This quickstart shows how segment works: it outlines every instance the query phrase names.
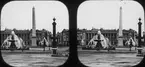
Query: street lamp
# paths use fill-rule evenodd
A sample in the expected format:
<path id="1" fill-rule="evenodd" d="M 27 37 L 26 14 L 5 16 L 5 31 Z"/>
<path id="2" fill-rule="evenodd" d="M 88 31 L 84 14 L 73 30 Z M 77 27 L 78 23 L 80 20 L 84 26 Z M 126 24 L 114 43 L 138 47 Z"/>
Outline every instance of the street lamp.
<path id="1" fill-rule="evenodd" d="M 57 19 L 53 18 L 53 24 L 52 22 L 53 28 L 53 35 L 52 39 L 53 37 L 52 48 L 52 53 L 54 53 L 50 56 L 55 57 L 67 57 L 68 55 L 69 54 L 62 55 L 64 54 L 58 53 L 57 52 L 57 48 L 56 37 L 57 39 L 56 34 L 56 24 L 55 20 Z"/>
<path id="2" fill-rule="evenodd" d="M 56 52 L 57 48 L 56 50 L 56 24 L 55 20 L 57 19 L 53 18 L 53 24 L 52 22 L 53 28 L 53 41 L 52 46 L 53 50 L 52 48 L 53 52 L 52 51 L 53 54 L 54 55 L 58 54 Z"/>
<path id="3" fill-rule="evenodd" d="M 141 45 L 141 41 L 142 37 L 141 36 L 141 27 L 142 23 L 141 22 L 141 18 L 139 18 L 138 29 L 138 50 L 137 48 L 138 51 L 137 56 L 143 56 L 142 51 Z"/>

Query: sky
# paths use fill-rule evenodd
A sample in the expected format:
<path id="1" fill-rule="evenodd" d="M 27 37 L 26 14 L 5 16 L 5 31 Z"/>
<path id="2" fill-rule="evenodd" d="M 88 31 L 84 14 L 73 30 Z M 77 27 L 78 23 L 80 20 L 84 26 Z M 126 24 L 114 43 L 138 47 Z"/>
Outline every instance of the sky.
<path id="1" fill-rule="evenodd" d="M 138 2 L 134 1 L 121 1 L 123 2 L 117 1 L 85 1 L 87 2 L 83 2 L 79 7 L 78 12 L 78 28 L 83 28 L 90 29 L 94 28 L 101 29 L 99 28 L 110 29 L 118 29 L 119 27 L 119 18 L 120 10 L 120 6 L 122 6 L 122 22 L 123 26 L 122 24 L 123 29 L 131 29 L 129 28 L 136 30 L 137 32 L 138 28 L 138 24 L 137 24 L 139 20 L 138 21 L 139 17 L 143 20 L 140 21 L 143 23 L 142 26 L 142 30 L 144 30 L 144 13 L 143 8 Z"/>
<path id="2" fill-rule="evenodd" d="M 60 2 L 56 1 L 17 1 L 13 1 L 8 3 L 2 8 L 1 15 L 1 24 L 2 29 L 8 28 L 13 29 L 13 28 L 20 29 L 31 29 L 32 27 L 32 8 L 34 5 L 35 9 L 36 29 L 44 29 L 48 30 L 52 32 L 52 24 L 53 20 L 52 20 L 55 16 L 57 25 L 56 27 L 56 31 L 59 32 L 60 32 L 64 29 L 68 29 L 69 20 L 67 19 L 69 18 L 68 11 L 65 5 Z M 144 30 L 144 14 L 143 7 L 138 3 L 134 1 L 123 1 L 121 2 L 117 0 L 118 1 L 96 1 L 92 0 L 94 1 L 86 1 L 81 4 L 78 9 L 77 18 L 77 20 L 78 28 L 81 29 L 85 28 L 86 29 L 98 28 L 98 29 L 102 28 L 107 29 L 118 29 L 119 27 L 119 9 L 121 5 L 122 7 L 122 17 L 123 29 L 133 29 L 137 31 L 138 27 L 137 22 L 138 24 L 138 20 L 139 16 L 142 20 L 140 21 L 143 22 L 142 26 L 142 30 Z"/>
<path id="3" fill-rule="evenodd" d="M 63 30 L 64 28 L 67 29 L 68 29 L 68 11 L 65 5 L 60 2 L 56 1 L 46 1 L 48 2 L 44 1 L 13 1 L 11 2 L 10 2 L 4 5 L 3 9 L 2 7 L 1 15 L 1 19 L 2 29 L 9 28 L 7 29 L 12 29 L 14 28 L 22 30 L 25 29 L 31 29 L 32 27 L 32 8 L 35 7 L 35 15 L 36 25 L 36 29 L 42 30 L 40 29 L 45 29 L 52 32 L 52 26 L 54 16 L 56 19 L 56 31 L 59 32 Z"/>

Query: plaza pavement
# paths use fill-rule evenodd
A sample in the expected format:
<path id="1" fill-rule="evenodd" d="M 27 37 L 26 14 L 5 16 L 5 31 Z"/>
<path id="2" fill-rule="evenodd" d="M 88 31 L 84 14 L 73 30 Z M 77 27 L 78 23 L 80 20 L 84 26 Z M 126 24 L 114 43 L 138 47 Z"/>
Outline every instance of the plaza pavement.
<path id="1" fill-rule="evenodd" d="M 100 51 L 94 50 L 82 50 L 82 48 L 80 47 L 78 47 L 78 54 L 82 54 L 93 53 L 137 53 L 137 48 L 133 47 L 132 47 L 130 52 L 130 48 L 125 48 L 127 47 L 123 48 L 117 48 L 114 50 L 108 50 L 110 51 L 106 50 L 98 50 Z M 31 48 L 28 50 L 22 50 L 24 51 L 20 50 L 16 50 L 12 51 L 8 50 L 1 50 L 2 53 L 10 53 L 10 54 L 14 53 L 18 53 L 19 55 L 19 53 L 30 54 L 51 54 L 52 52 L 51 48 L 47 47 L 46 47 L 44 52 L 43 49 L 44 48 Z M 69 51 L 69 47 L 58 47 L 57 52 L 60 53 L 68 53 Z M 143 47 L 143 51 L 142 51 L 145 56 L 145 47 Z"/>
<path id="2" fill-rule="evenodd" d="M 129 51 L 129 48 L 116 48 L 116 50 L 110 50 L 108 53 L 108 50 L 99 50 L 101 51 L 93 50 L 82 50 L 79 46 L 78 48 L 78 56 L 81 62 L 86 65 L 92 67 L 97 67 L 95 66 L 100 67 L 125 67 L 123 66 L 129 67 L 135 65 L 139 63 L 143 57 L 137 57 L 136 54 L 137 54 L 135 48 L 132 48 L 132 51 Z M 62 64 L 66 61 L 68 57 L 51 57 L 51 49 L 50 51 L 47 47 L 45 52 L 44 50 L 43 52 L 43 48 L 39 48 L 35 49 L 25 50 L 23 52 L 20 50 L 16 50 L 12 52 L 13 51 L 6 50 L 2 50 L 2 54 L 5 61 L 9 64 L 14 66 L 23 67 L 41 67 L 45 66 L 50 67 L 57 67 L 57 66 Z M 58 50 L 58 52 L 68 52 L 68 47 L 59 47 Z M 18 54 L 15 54 L 16 53 Z M 99 53 L 101 54 L 98 54 Z"/>

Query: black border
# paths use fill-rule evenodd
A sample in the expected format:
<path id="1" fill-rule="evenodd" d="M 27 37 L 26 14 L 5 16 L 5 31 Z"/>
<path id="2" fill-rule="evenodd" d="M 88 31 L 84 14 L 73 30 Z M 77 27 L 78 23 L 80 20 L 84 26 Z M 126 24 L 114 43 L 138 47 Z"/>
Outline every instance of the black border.
<path id="1" fill-rule="evenodd" d="M 77 9 L 80 4 L 85 1 L 87 0 L 58 0 L 60 1 L 66 5 L 68 9 L 69 13 L 69 36 L 70 34 L 69 38 L 70 42 L 69 40 L 70 46 L 70 50 L 69 48 L 70 54 L 67 60 L 64 64 L 59 66 L 60 67 L 71 67 L 69 66 L 74 67 L 85 67 L 85 65 L 84 65 L 79 61 L 78 57 L 77 53 L 78 55 L 77 50 L 77 44 L 76 46 L 77 42 Z M 12 67 L 8 65 L 4 62 L 4 61 L 1 55 L 1 51 L 0 54 L 0 66 L 3 67 Z M 2 7 L 7 3 L 11 1 L 12 0 L 0 0 L 0 8 L 2 11 Z M 132 66 L 135 67 L 144 67 L 145 65 L 145 55 L 143 59 L 138 65 Z M 143 6 L 143 7 L 145 11 L 145 0 L 134 0 L 138 2 Z"/>

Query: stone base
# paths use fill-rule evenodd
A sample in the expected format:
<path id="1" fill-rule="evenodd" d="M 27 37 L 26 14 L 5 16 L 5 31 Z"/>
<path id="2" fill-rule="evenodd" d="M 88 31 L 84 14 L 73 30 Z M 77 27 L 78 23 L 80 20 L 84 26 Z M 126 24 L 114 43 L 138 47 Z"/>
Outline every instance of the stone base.
<path id="1" fill-rule="evenodd" d="M 116 46 L 116 47 L 121 48 L 127 47 L 125 46 L 118 46 L 120 45 Z"/>
<path id="2" fill-rule="evenodd" d="M 40 46 L 34 45 L 30 44 L 32 45 L 28 47 L 38 47 Z"/>
<path id="3" fill-rule="evenodd" d="M 118 42 L 117 46 L 121 47 L 124 46 L 123 43 L 123 38 L 121 36 L 119 39 L 118 37 Z"/>
<path id="4" fill-rule="evenodd" d="M 38 47 L 34 46 L 32 47 L 30 47 L 29 50 L 42 50 L 43 52 L 44 48 L 42 47 L 40 47 L 36 46 Z M 45 47 L 45 51 L 51 50 L 51 47 Z"/>
<path id="5" fill-rule="evenodd" d="M 145 55 L 141 54 L 137 54 L 136 56 L 143 57 Z"/>
<path id="6" fill-rule="evenodd" d="M 129 47 L 123 46 L 116 46 L 116 48 L 127 48 Z"/>
<path id="7" fill-rule="evenodd" d="M 82 47 L 82 50 L 115 50 L 115 47 L 103 48 L 96 48 L 86 47 Z"/>
<path id="8" fill-rule="evenodd" d="M 50 56 L 55 57 L 68 57 L 70 55 L 66 54 L 53 54 Z"/>
<path id="9" fill-rule="evenodd" d="M 16 50 L 29 50 L 28 46 L 26 49 L 26 47 L 24 48 L 18 48 L 20 49 L 16 48 L 0 48 L 0 50 L 13 50 L 11 51 Z"/>
<path id="10" fill-rule="evenodd" d="M 31 40 L 32 44 L 31 42 L 31 46 L 37 46 L 36 41 L 36 37 L 32 37 Z"/>
<path id="11" fill-rule="evenodd" d="M 30 46 L 30 48 L 42 48 L 39 46 Z"/>
<path id="12" fill-rule="evenodd" d="M 137 52 L 138 50 L 137 54 L 138 52 L 137 56 L 141 56 L 142 58 L 143 55 L 142 50 L 144 49 L 140 48 L 137 48 Z"/>

